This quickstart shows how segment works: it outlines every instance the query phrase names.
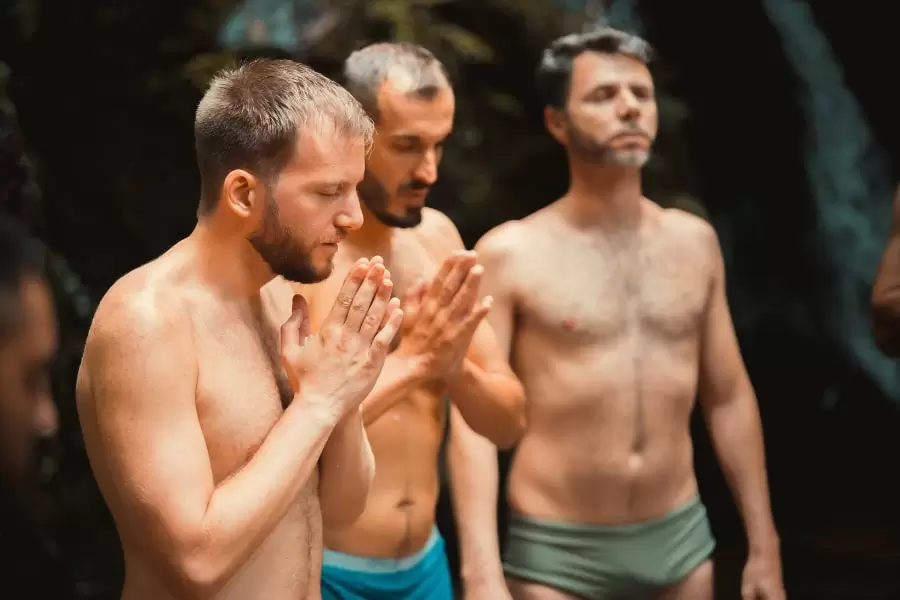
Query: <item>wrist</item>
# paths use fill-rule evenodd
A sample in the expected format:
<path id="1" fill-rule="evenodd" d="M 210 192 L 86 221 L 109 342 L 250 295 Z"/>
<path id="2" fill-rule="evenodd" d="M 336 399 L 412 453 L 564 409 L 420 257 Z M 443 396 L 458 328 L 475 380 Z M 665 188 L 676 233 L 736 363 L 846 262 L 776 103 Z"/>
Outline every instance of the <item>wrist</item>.
<path id="1" fill-rule="evenodd" d="M 504 580 L 503 567 L 496 563 L 492 568 L 485 563 L 482 564 L 470 566 L 463 565 L 460 571 L 460 578 L 467 587 L 477 586 Z"/>
<path id="2" fill-rule="evenodd" d="M 780 539 L 775 529 L 772 528 L 752 535 L 748 535 L 748 553 L 755 556 L 764 555 L 768 556 L 780 554 Z"/>
<path id="3" fill-rule="evenodd" d="M 303 411 L 305 419 L 311 419 L 315 422 L 332 429 L 336 428 L 344 416 L 339 407 L 332 398 L 313 392 L 307 391 L 301 390 L 295 393 L 291 403 L 286 411 Z"/>

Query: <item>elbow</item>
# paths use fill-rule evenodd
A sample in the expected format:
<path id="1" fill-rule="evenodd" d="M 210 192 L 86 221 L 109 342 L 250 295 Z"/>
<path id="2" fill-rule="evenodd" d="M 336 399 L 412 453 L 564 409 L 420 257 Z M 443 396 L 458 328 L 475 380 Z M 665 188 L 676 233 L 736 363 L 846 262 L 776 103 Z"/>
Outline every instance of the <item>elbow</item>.
<path id="1" fill-rule="evenodd" d="M 509 424 L 494 443 L 501 450 L 508 450 L 514 447 L 520 441 L 524 434 L 527 426 L 527 421 L 525 413 L 525 408 L 524 395 L 517 397 L 517 398 L 510 412 L 509 419 Z"/>
<path id="2" fill-rule="evenodd" d="M 191 549 L 174 554 L 174 579 L 179 590 L 183 593 L 184 597 L 199 600 L 211 600 L 216 597 L 227 582 L 231 575 L 231 570 L 209 547 L 197 545 Z"/>
<path id="3" fill-rule="evenodd" d="M 514 447 L 520 440 L 525 432 L 527 424 L 524 394 L 520 387 L 515 394 L 512 394 L 510 400 L 506 404 L 504 418 L 498 419 L 492 423 L 487 423 L 486 431 L 476 432 L 490 440 L 499 450 L 508 450 Z"/>
<path id="4" fill-rule="evenodd" d="M 879 350 L 885 355 L 894 358 L 900 357 L 900 306 L 900 302 L 892 298 L 885 298 L 874 295 L 872 303 L 871 322 L 874 341 Z"/>

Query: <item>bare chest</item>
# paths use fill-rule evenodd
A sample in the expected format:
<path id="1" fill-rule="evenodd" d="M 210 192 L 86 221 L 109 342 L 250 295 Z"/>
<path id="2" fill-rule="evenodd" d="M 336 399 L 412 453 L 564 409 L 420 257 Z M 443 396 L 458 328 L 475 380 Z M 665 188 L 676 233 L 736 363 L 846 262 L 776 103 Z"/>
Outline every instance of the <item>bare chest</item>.
<path id="1" fill-rule="evenodd" d="M 215 480 L 219 482 L 244 466 L 254 455 L 291 400 L 293 394 L 280 362 L 279 333 L 274 320 L 267 319 L 260 323 L 250 324 L 236 320 L 220 319 L 215 327 L 198 327 L 198 351 L 200 363 L 197 391 L 197 405 L 198 415 L 208 448 Z"/>
<path id="2" fill-rule="evenodd" d="M 517 301 L 523 325 L 555 337 L 588 343 L 610 341 L 635 333 L 665 341 L 677 341 L 696 336 L 706 305 L 710 287 L 711 265 L 699 250 L 682 241 L 648 241 L 625 248 L 616 249 L 599 244 L 579 240 L 547 245 L 514 268 L 518 270 L 516 280 L 526 282 Z"/>

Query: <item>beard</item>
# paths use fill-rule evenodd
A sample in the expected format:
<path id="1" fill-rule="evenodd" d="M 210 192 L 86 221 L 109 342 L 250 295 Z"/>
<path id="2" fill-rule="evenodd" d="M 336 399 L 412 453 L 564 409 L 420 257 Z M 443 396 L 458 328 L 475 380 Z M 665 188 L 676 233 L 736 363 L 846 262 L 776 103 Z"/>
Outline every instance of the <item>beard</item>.
<path id="1" fill-rule="evenodd" d="M 390 195 L 385 187 L 370 171 L 366 170 L 363 181 L 359 184 L 357 189 L 359 197 L 370 213 L 386 226 L 403 229 L 416 227 L 421 223 L 423 208 L 416 206 L 406 208 L 406 214 L 401 216 L 391 213 L 388 209 Z M 427 184 L 411 181 L 400 185 L 400 191 L 407 189 L 411 190 L 427 188 Z"/>
<path id="2" fill-rule="evenodd" d="M 641 168 L 649 161 L 650 151 L 642 147 L 623 147 L 615 148 L 607 141 L 599 141 L 593 138 L 586 132 L 575 125 L 571 120 L 567 120 L 567 129 L 570 150 L 586 162 L 614 167 L 622 167 Z M 622 133 L 632 132 L 642 135 L 647 135 L 635 125 L 626 123 L 626 131 Z"/>
<path id="3" fill-rule="evenodd" d="M 314 267 L 311 249 L 298 244 L 290 229 L 281 218 L 274 198 L 267 189 L 264 214 L 260 228 L 249 237 L 249 242 L 274 273 L 289 281 L 304 284 L 310 284 L 322 281 L 330 275 L 332 267 L 331 262 L 325 269 L 319 270 Z"/>

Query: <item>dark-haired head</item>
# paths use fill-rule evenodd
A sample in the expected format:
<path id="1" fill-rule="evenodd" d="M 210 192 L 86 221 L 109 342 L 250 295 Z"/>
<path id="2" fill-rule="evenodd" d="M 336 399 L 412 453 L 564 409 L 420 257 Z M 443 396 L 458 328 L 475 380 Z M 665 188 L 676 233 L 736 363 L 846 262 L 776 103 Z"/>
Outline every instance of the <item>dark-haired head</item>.
<path id="1" fill-rule="evenodd" d="M 0 479 L 7 483 L 20 480 L 28 474 L 34 445 L 38 435 L 52 435 L 56 426 L 56 410 L 51 398 L 48 380 L 49 368 L 56 350 L 56 322 L 50 292 L 43 278 L 45 255 L 43 246 L 27 234 L 22 226 L 9 217 L 0 216 Z"/>
<path id="2" fill-rule="evenodd" d="M 350 54 L 344 65 L 344 82 L 347 88 L 375 120 L 378 133 L 367 166 L 364 182 L 359 187 L 360 197 L 371 214 L 384 224 L 394 227 L 413 227 L 420 223 L 427 194 L 436 181 L 444 142 L 452 130 L 455 105 L 455 100 L 446 68 L 431 52 L 421 46 L 405 43 L 376 43 Z"/>
<path id="3" fill-rule="evenodd" d="M 648 66 L 653 52 L 649 44 L 638 36 L 608 27 L 603 27 L 588 32 L 563 36 L 545 48 L 537 73 L 537 87 L 545 107 L 545 120 L 552 135 L 571 152 L 586 160 L 620 166 L 643 166 L 657 132 L 657 118 L 654 85 Z"/>

